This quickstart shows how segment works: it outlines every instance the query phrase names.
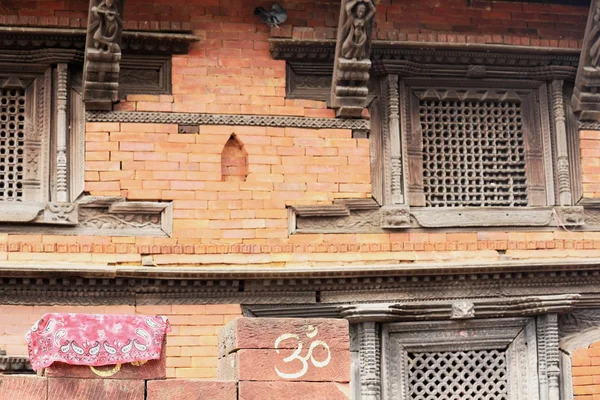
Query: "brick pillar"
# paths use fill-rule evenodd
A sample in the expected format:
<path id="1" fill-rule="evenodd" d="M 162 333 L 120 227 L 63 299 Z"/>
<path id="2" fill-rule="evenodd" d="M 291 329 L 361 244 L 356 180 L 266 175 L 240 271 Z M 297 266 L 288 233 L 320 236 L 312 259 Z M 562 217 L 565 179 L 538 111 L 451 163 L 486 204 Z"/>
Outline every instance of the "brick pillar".
<path id="1" fill-rule="evenodd" d="M 591 344 L 588 348 L 578 348 L 573 351 L 571 361 L 572 365 L 573 389 L 574 400 L 590 400 L 600 398 L 600 341 Z"/>
<path id="2" fill-rule="evenodd" d="M 347 400 L 351 398 L 349 382 L 351 373 L 348 322 L 344 320 L 310 319 L 282 319 L 240 318 L 233 321 L 223 328 L 219 335 L 219 379 L 238 381 L 238 400 Z"/>
<path id="3" fill-rule="evenodd" d="M 600 131 L 590 130 L 581 130 L 579 133 L 580 139 L 581 161 L 581 169 L 583 192 L 582 194 L 584 198 L 596 198 L 600 197 Z"/>

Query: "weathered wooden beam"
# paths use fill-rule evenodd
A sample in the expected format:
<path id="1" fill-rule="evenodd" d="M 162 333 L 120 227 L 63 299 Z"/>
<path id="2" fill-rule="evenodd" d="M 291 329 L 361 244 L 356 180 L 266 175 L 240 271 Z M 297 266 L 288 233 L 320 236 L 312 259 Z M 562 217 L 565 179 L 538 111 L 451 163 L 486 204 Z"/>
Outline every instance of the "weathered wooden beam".
<path id="1" fill-rule="evenodd" d="M 90 0 L 83 77 L 83 99 L 88 110 L 110 110 L 114 102 L 118 101 L 118 85 L 121 55 L 121 38 L 123 25 L 122 14 L 125 0 Z"/>
<path id="2" fill-rule="evenodd" d="M 600 1 L 596 0 L 592 0 L 581 51 L 578 70 L 572 100 L 572 105 L 574 111 L 582 121 L 600 121 Z"/>
<path id="3" fill-rule="evenodd" d="M 370 58 L 372 25 L 376 10 L 373 0 L 342 0 L 338 29 L 335 54 L 333 78 L 329 105 L 336 110 L 336 116 L 359 118 L 364 108 L 367 104 L 369 73 L 371 66 Z"/>

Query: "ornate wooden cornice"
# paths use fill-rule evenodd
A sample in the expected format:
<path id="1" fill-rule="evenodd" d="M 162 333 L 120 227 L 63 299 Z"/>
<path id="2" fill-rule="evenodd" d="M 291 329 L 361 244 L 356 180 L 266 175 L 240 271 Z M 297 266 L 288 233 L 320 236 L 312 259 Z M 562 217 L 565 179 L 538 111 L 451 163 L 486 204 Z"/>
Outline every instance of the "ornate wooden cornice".
<path id="1" fill-rule="evenodd" d="M 152 112 L 119 112 L 93 111 L 86 114 L 87 122 L 120 122 L 143 123 L 158 123 L 188 125 L 232 125 L 255 126 L 290 127 L 320 129 L 339 129 L 370 130 L 370 121 L 362 119 L 350 119 L 316 118 L 286 116 L 252 115 L 209 114 L 197 113 L 174 113 Z"/>
<path id="2" fill-rule="evenodd" d="M 47 51 L 55 52 L 60 50 L 75 50 L 79 60 L 83 60 L 83 50 L 85 45 L 86 29 L 60 28 L 14 27 L 0 26 L 0 48 L 7 50 L 11 49 L 18 50 L 51 49 Z M 183 54 L 187 53 L 191 44 L 201 39 L 190 32 L 162 32 L 132 31 L 124 30 L 122 34 L 122 46 L 123 53 L 149 53 L 172 54 Z M 44 54 L 39 51 L 31 51 L 30 54 Z"/>
<path id="3" fill-rule="evenodd" d="M 397 74 L 403 76 L 428 76 L 443 75 L 447 77 L 534 79 L 542 80 L 559 79 L 575 79 L 579 56 L 579 49 L 548 48 L 544 47 L 477 44 L 428 43 L 416 42 L 384 41 L 374 40 L 371 46 L 372 73 L 377 75 L 386 74 Z M 301 63 L 322 65 L 333 64 L 335 52 L 335 40 L 300 40 L 273 38 L 269 40 L 272 58 L 285 60 L 296 65 Z"/>
<path id="4" fill-rule="evenodd" d="M 419 315 L 417 306 L 408 306 L 407 298 L 412 304 L 432 302 L 453 304 L 459 299 L 474 299 L 476 314 L 490 316 L 493 309 L 504 310 L 502 315 L 514 313 L 534 313 L 545 306 L 553 309 L 587 308 L 600 305 L 597 296 L 590 296 L 600 283 L 600 269 L 597 261 L 571 260 L 567 262 L 516 262 L 492 263 L 468 266 L 455 264 L 403 265 L 337 266 L 321 268 L 258 268 L 238 269 L 218 267 L 203 268 L 191 267 L 102 267 L 90 265 L 29 265 L 9 266 L 5 263 L 0 264 L 0 304 L 198 304 L 213 303 L 270 304 L 289 304 L 290 312 L 299 313 L 302 305 L 311 304 L 318 313 L 341 315 L 342 309 L 331 307 L 344 304 L 384 302 L 403 305 L 394 313 Z M 450 307 L 432 307 L 440 312 L 450 312 Z M 483 299 L 503 296 L 506 300 L 489 301 Z"/>

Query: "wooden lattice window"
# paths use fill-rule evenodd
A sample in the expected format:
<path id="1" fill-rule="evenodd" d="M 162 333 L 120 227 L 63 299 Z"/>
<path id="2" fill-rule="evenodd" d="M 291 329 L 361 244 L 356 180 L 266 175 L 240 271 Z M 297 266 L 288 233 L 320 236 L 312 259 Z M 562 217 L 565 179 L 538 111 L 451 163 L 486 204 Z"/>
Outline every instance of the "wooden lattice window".
<path id="1" fill-rule="evenodd" d="M 408 398 L 412 400 L 477 400 L 481 399 L 500 400 L 509 400 L 508 393 L 508 379 L 506 353 L 504 349 L 491 349 L 487 350 L 452 351 L 436 352 L 407 352 L 408 390 L 409 394 Z"/>
<path id="2" fill-rule="evenodd" d="M 73 202 L 83 191 L 84 149 L 81 100 L 79 94 L 69 88 L 68 64 L 59 64 L 53 67 L 38 66 L 21 68 L 10 65 L 4 66 L 0 71 L 0 222 L 23 223 L 73 224 L 77 223 L 77 210 Z"/>
<path id="3" fill-rule="evenodd" d="M 536 321 L 526 318 L 506 318 L 494 320 L 484 320 L 392 323 L 384 325 L 382 334 L 383 346 L 383 384 L 385 395 L 381 398 L 405 400 L 530 400 L 539 398 Z"/>
<path id="4" fill-rule="evenodd" d="M 525 148 L 520 103 L 503 101 L 473 101 L 419 100 L 420 127 L 423 139 L 423 187 L 426 207 L 493 206 L 527 206 L 527 194 Z"/>
<path id="5" fill-rule="evenodd" d="M 404 89 L 406 143 L 408 162 L 408 189 L 409 205 L 415 207 L 450 208 L 459 207 L 525 207 L 553 205 L 553 191 L 552 160 L 550 144 L 546 87 L 537 83 L 530 88 L 525 84 L 513 89 L 499 88 L 500 84 L 492 82 L 487 88 L 471 87 L 431 87 L 432 82 L 410 81 Z"/>

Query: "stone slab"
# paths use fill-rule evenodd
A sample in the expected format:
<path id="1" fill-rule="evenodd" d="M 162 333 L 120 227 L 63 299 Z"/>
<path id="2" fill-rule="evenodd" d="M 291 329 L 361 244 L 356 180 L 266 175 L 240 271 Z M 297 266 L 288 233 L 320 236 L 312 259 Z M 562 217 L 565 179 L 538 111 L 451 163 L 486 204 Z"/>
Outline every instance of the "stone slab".
<path id="1" fill-rule="evenodd" d="M 48 378 L 48 400 L 68 400 L 72 399 L 91 400 L 145 400 L 145 380 L 89 379 L 65 378 Z"/>
<path id="2" fill-rule="evenodd" d="M 325 341 L 332 350 L 349 350 L 349 330 L 347 321 L 339 319 L 300 319 L 284 318 L 280 319 L 272 318 L 239 318 L 232 321 L 219 331 L 219 358 L 223 357 L 240 349 L 275 349 L 275 342 L 283 335 L 287 335 L 288 339 L 280 340 L 278 348 L 296 349 L 298 340 L 288 336 L 295 334 L 307 349 L 313 341 L 318 340 Z"/>
<path id="3" fill-rule="evenodd" d="M 239 382 L 239 400 L 343 400 L 351 400 L 350 388 L 350 384 L 303 382 Z"/>
<path id="4" fill-rule="evenodd" d="M 46 398 L 48 386 L 48 382 L 46 378 L 33 375 L 0 375 L 0 400 L 45 400 Z"/>
<path id="5" fill-rule="evenodd" d="M 228 381 L 208 381 L 181 379 L 175 379 L 171 380 L 156 380 L 147 382 L 147 400 L 237 400 L 237 386 L 236 382 Z"/>
<path id="6" fill-rule="evenodd" d="M 351 356 L 349 351 L 334 350 L 330 352 L 329 363 L 327 352 L 319 346 L 312 351 L 312 359 L 308 352 L 308 348 L 304 348 L 295 358 L 293 349 L 284 349 L 279 352 L 272 350 L 244 349 L 230 355 L 237 358 L 233 363 L 233 375 L 227 378 L 242 381 L 304 381 L 345 383 L 350 381 L 351 373 Z M 285 363 L 284 358 L 293 357 L 291 361 Z"/>

